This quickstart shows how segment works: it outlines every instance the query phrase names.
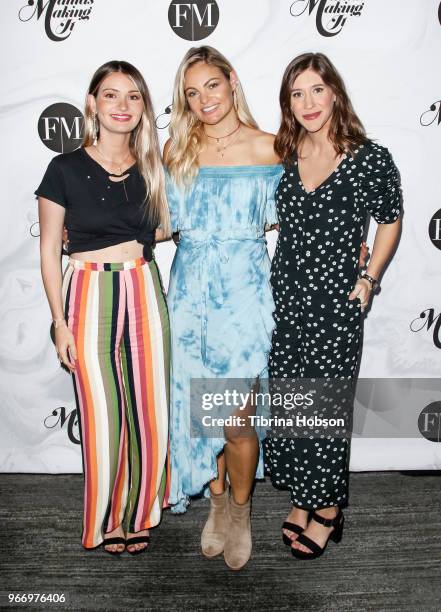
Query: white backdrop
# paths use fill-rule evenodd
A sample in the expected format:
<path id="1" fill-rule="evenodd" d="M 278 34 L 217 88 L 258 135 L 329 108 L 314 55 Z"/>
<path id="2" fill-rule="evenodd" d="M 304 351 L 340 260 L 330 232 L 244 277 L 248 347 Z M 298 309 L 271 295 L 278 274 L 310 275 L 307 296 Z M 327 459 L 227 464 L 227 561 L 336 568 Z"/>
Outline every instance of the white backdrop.
<path id="1" fill-rule="evenodd" d="M 2 194 L 0 312 L 1 421 L 0 438 L 0 470 L 7 472 L 76 472 L 81 470 L 80 447 L 75 441 L 74 400 L 70 377 L 60 369 L 48 334 L 50 317 L 40 277 L 38 243 L 37 206 L 33 194 L 51 157 L 56 154 L 41 141 L 38 130 L 40 114 L 54 103 L 69 103 L 82 110 L 85 91 L 94 69 L 109 59 L 125 59 L 139 68 L 148 80 L 157 116 L 171 103 L 172 85 L 177 66 L 188 47 L 206 43 L 218 48 L 234 63 L 254 114 L 263 130 L 277 131 L 279 117 L 278 96 L 283 69 L 295 55 L 310 50 L 326 52 L 342 73 L 356 110 L 371 136 L 390 148 L 402 177 L 405 213 L 401 244 L 366 321 L 361 376 L 384 378 L 440 377 L 441 349 L 436 345 L 441 299 L 441 250 L 431 240 L 428 233 L 430 220 L 441 207 L 440 188 L 440 83 L 441 31 L 438 0 L 295 0 L 217 0 L 220 20 L 207 38 L 193 43 L 180 37 L 169 23 L 169 0 L 9 0 L 0 4 L 1 60 L 4 89 L 0 104 L 0 128 L 4 145 L 2 151 Z M 354 439 L 351 469 L 441 469 L 441 444 L 426 440 L 418 431 L 416 418 L 427 403 L 441 399 L 432 391 L 415 410 L 415 433 L 404 440 L 391 433 L 390 439 Z M 204 13 L 205 1 L 198 0 L 199 14 L 191 1 L 171 9 L 174 16 L 178 9 L 183 31 L 193 10 L 193 24 L 202 16 L 202 31 L 208 19 L 215 20 L 215 3 Z M 175 246 L 169 243 L 157 247 L 157 259 L 166 285 Z M 400 402 L 388 400 L 377 408 L 388 425 L 400 422 Z M 270 253 L 274 248 L 276 234 L 268 236 Z M 162 144 L 167 137 L 167 129 L 159 129 Z M 424 310 L 434 320 L 417 319 Z"/>

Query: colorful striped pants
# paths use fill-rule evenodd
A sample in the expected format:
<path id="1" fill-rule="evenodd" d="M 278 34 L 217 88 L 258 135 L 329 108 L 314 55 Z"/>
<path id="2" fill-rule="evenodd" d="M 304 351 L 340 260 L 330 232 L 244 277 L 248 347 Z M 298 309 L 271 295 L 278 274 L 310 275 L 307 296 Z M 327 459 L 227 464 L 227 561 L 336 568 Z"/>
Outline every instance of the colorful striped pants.
<path id="1" fill-rule="evenodd" d="M 156 263 L 141 258 L 130 262 L 105 264 L 87 263 L 71 259 L 63 279 L 63 295 L 66 319 L 75 339 L 77 354 L 76 370 L 73 376 L 75 394 L 79 413 L 84 477 L 84 510 L 82 543 L 85 548 L 97 547 L 103 540 L 103 533 L 112 531 L 121 524 L 126 531 L 135 532 L 155 526 L 160 522 L 162 508 L 167 505 L 169 484 L 168 438 L 169 374 L 169 350 L 170 334 L 167 308 Z"/>

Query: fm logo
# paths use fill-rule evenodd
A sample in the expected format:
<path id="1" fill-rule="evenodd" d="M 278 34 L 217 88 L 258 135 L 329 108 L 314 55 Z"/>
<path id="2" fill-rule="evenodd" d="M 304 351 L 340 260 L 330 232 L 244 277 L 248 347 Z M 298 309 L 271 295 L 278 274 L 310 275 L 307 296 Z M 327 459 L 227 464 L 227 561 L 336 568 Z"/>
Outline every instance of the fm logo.
<path id="1" fill-rule="evenodd" d="M 219 18 L 219 10 L 216 0 L 197 0 L 192 2 L 187 2 L 172 1 L 169 7 L 168 16 L 169 23 L 174 32 L 180 37 L 186 40 L 193 41 L 198 41 L 207 37 L 214 31 L 218 24 Z"/>
<path id="2" fill-rule="evenodd" d="M 73 151 L 81 145 L 83 137 L 83 127 L 84 119 L 81 111 L 71 104 L 63 103 L 56 103 L 46 108 L 40 116 L 38 123 L 38 131 L 41 141 L 51 150 L 59 153 L 63 153 Z"/>
<path id="3" fill-rule="evenodd" d="M 418 418 L 418 426 L 421 434 L 428 440 L 434 442 L 441 442 L 441 401 L 431 403 L 423 409 Z"/>
<path id="4" fill-rule="evenodd" d="M 441 208 L 433 216 L 429 224 L 429 236 L 431 240 L 433 245 L 441 251 Z"/>

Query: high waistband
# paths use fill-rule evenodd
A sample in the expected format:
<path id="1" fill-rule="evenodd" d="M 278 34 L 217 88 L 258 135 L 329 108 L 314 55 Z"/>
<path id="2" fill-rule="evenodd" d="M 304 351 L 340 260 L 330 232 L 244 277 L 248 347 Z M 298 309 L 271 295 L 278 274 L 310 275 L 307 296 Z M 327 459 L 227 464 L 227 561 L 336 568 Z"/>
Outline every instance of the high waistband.
<path id="1" fill-rule="evenodd" d="M 264 233 L 263 228 L 257 227 L 250 227 L 248 228 L 242 228 L 228 229 L 221 231 L 211 232 L 204 230 L 191 229 L 180 232 L 180 240 L 179 245 L 183 242 L 186 244 L 205 243 L 213 242 L 220 243 L 226 243 L 236 241 L 254 240 L 259 241 L 264 237 Z"/>
<path id="2" fill-rule="evenodd" d="M 110 271 L 112 272 L 137 268 L 149 263 L 144 257 L 141 257 L 136 259 L 123 262 L 106 263 L 86 262 L 77 259 L 69 258 L 69 265 L 75 269 L 89 270 L 94 271 Z"/>

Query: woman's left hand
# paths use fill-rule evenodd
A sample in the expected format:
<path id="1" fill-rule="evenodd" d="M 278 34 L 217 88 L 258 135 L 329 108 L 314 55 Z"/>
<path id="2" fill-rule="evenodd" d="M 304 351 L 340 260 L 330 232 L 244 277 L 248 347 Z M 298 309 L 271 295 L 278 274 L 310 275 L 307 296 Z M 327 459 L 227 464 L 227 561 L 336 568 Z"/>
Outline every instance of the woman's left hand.
<path id="1" fill-rule="evenodd" d="M 360 304 L 361 312 L 364 312 L 368 305 L 372 294 L 372 290 L 370 282 L 363 278 L 357 279 L 357 281 L 352 291 L 349 296 L 349 300 L 353 300 L 357 298 L 360 300 Z"/>

